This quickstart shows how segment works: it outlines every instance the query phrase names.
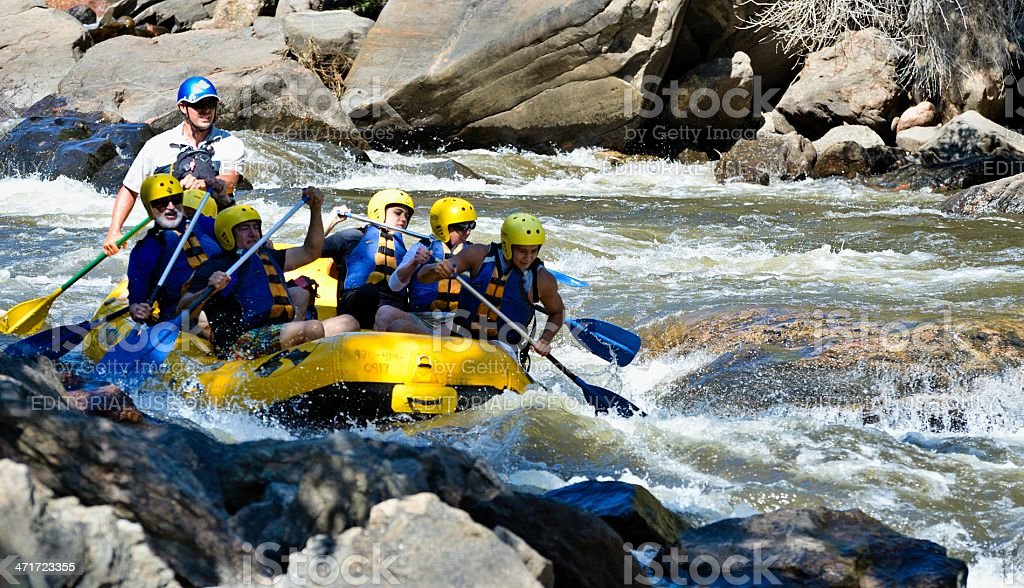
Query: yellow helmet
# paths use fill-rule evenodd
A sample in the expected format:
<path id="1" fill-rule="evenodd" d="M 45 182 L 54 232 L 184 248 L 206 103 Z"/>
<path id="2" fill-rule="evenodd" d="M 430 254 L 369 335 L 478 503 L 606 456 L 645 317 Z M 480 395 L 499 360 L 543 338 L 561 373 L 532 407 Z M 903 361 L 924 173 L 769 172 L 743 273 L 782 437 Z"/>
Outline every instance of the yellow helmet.
<path id="1" fill-rule="evenodd" d="M 465 199 L 454 197 L 445 197 L 435 201 L 430 210 L 429 220 L 433 235 L 442 242 L 446 243 L 450 241 L 449 225 L 477 220 L 477 214 L 472 204 Z"/>
<path id="2" fill-rule="evenodd" d="M 538 245 L 543 245 L 545 240 L 545 232 L 540 222 L 535 216 L 524 213 L 516 213 L 507 217 L 503 222 L 500 233 L 501 249 L 506 259 L 512 259 L 512 245 L 523 245 L 527 246 Z"/>
<path id="3" fill-rule="evenodd" d="M 155 216 L 151 205 L 152 201 L 171 196 L 180 195 L 183 193 L 183 189 L 179 181 L 173 176 L 169 174 L 157 174 L 146 177 L 141 186 L 140 193 L 140 198 L 146 210 L 151 217 Z"/>
<path id="4" fill-rule="evenodd" d="M 415 208 L 413 200 L 409 194 L 402 190 L 398 189 L 387 189 L 376 192 L 371 198 L 368 204 L 368 209 L 367 216 L 372 220 L 379 223 L 384 223 L 386 220 L 386 210 L 388 206 L 399 205 L 407 207 L 410 211 L 410 216 Z"/>
<path id="5" fill-rule="evenodd" d="M 196 210 L 205 195 L 205 191 L 196 189 L 184 190 L 183 201 L 183 206 Z M 204 215 L 215 219 L 217 216 L 218 208 L 216 202 L 211 196 L 201 212 Z"/>
<path id="6" fill-rule="evenodd" d="M 221 246 L 226 251 L 233 251 L 235 248 L 235 239 L 233 233 L 233 228 L 244 222 L 255 220 L 261 222 L 261 218 L 258 212 L 250 206 L 236 204 L 225 209 L 219 213 L 215 221 L 214 230 L 217 240 Z"/>

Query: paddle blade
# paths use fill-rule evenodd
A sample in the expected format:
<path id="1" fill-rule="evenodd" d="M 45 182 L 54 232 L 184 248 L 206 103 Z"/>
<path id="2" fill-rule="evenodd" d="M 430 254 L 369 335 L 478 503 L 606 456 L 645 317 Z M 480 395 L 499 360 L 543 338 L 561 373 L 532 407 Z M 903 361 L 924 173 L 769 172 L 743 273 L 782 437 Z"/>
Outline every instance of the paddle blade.
<path id="1" fill-rule="evenodd" d="M 582 318 L 584 319 L 566 319 L 573 337 L 597 356 L 621 366 L 626 366 L 634 359 L 641 346 L 642 342 L 639 336 L 616 325 L 595 319 Z"/>
<path id="2" fill-rule="evenodd" d="M 585 287 L 589 287 L 589 283 L 574 277 L 552 270 L 549 268 L 545 268 L 556 280 L 558 282 L 569 286 L 582 288 Z"/>
<path id="3" fill-rule="evenodd" d="M 114 380 L 125 380 L 134 381 L 159 373 L 163 362 L 174 348 L 181 326 L 181 317 L 176 317 L 171 320 L 159 323 L 150 328 L 134 329 L 103 356 L 96 366 L 96 373 Z"/>
<path id="4" fill-rule="evenodd" d="M 0 333 L 23 336 L 35 334 L 42 326 L 53 302 L 61 291 L 58 290 L 52 294 L 44 298 L 35 299 L 20 303 L 0 317 Z"/>
<path id="5" fill-rule="evenodd" d="M 613 409 L 620 416 L 628 418 L 637 414 L 643 417 L 648 416 L 641 409 L 623 397 L 609 390 L 588 383 L 576 376 L 571 376 L 574 382 L 581 388 L 588 403 L 592 405 L 598 413 L 606 413 Z"/>
<path id="6" fill-rule="evenodd" d="M 81 343 L 85 336 L 94 327 L 90 321 L 85 321 L 72 325 L 65 325 L 44 331 L 12 343 L 3 352 L 10 357 L 29 358 L 42 356 L 52 359 L 58 359 Z"/>

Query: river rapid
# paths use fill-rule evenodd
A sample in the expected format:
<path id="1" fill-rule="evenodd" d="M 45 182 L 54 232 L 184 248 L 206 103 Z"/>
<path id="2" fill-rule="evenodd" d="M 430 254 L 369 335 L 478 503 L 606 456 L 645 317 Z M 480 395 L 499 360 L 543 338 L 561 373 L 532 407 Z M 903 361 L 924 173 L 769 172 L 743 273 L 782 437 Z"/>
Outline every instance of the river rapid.
<path id="1" fill-rule="evenodd" d="M 549 235 L 541 255 L 549 267 L 591 283 L 588 288 L 560 288 L 571 317 L 595 317 L 650 335 L 673 317 L 749 307 L 784 307 L 803 311 L 842 312 L 877 321 L 950 317 L 984 320 L 1014 317 L 1024 305 L 1024 251 L 1021 220 L 1010 217 L 959 218 L 938 212 L 944 195 L 921 191 L 883 191 L 839 179 L 760 185 L 715 183 L 711 164 L 685 165 L 658 160 L 613 165 L 590 149 L 546 157 L 512 150 L 414 154 L 369 153 L 376 166 L 356 162 L 331 145 L 280 141 L 258 133 L 242 132 L 251 156 L 247 173 L 256 188 L 242 198 L 271 220 L 281 217 L 307 183 L 324 187 L 328 206 L 347 204 L 360 213 L 373 191 L 390 186 L 409 190 L 418 204 L 411 228 L 427 233 L 427 209 L 436 197 L 450 194 L 472 199 L 481 217 L 473 241 L 496 240 L 502 217 L 521 210 L 541 216 Z M 615 368 L 586 352 L 564 332 L 555 341 L 554 354 L 589 382 L 619 392 L 649 412 L 649 418 L 595 417 L 575 386 L 538 357 L 531 372 L 551 389 L 504 395 L 477 409 L 401 430 L 362 427 L 362 433 L 404 443 L 454 446 L 486 461 L 509 485 L 544 491 L 588 478 L 640 483 L 694 524 L 803 505 L 861 509 L 901 532 L 937 542 L 969 563 L 969 586 L 1024 585 L 1024 370 L 1019 367 L 920 394 L 917 401 L 953 395 L 969 401 L 973 414 L 962 432 L 931 432 L 905 400 L 896 398 L 880 423 L 865 426 L 858 409 L 830 405 L 747 409 L 727 397 L 713 399 L 735 416 L 723 417 L 666 397 L 673 381 L 710 364 L 716 357 L 702 352 L 643 353 L 627 368 Z M 76 181 L 0 178 L 0 309 L 53 291 L 98 253 L 114 199 Z M 156 415 L 193 423 L 228 441 L 291 437 L 288 431 L 245 414 L 221 412 L 182 403 L 158 389 L 139 394 L 167 398 Z M 121 254 L 102 264 L 55 301 L 49 317 L 53 325 L 83 321 L 125 272 L 128 256 Z M 439 178 L 416 171 L 414 165 L 451 158 L 475 171 L 482 179 Z M 301 211 L 283 229 L 279 241 L 301 241 L 308 217 Z M 882 406 L 902 376 L 883 374 L 872 384 Z M 125 227 L 143 219 L 138 206 Z M 799 382 L 777 381 L 773 385 L 807 387 Z"/>

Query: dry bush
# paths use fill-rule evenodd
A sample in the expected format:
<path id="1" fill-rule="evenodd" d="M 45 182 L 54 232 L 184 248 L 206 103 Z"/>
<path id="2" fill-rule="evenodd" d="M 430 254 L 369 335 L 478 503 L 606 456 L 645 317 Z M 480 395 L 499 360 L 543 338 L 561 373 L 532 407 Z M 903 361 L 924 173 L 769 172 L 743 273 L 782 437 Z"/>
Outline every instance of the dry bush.
<path id="1" fill-rule="evenodd" d="M 837 38 L 852 31 L 874 28 L 908 53 L 909 57 L 901 66 L 901 82 L 923 98 L 936 98 L 959 94 L 959 84 L 965 72 L 993 68 L 997 71 L 1006 71 L 1011 58 L 1011 48 L 1005 41 L 1018 42 L 1024 35 L 1024 8 L 1021 0 L 780 0 L 776 2 L 752 0 L 759 8 L 747 25 L 774 31 L 787 50 L 815 51 L 834 44 Z"/>
<path id="2" fill-rule="evenodd" d="M 294 54 L 295 58 L 302 66 L 318 75 L 326 87 L 340 98 L 346 90 L 345 79 L 354 61 L 349 57 L 344 55 L 335 55 L 318 53 L 315 44 L 310 40 L 300 52 Z"/>

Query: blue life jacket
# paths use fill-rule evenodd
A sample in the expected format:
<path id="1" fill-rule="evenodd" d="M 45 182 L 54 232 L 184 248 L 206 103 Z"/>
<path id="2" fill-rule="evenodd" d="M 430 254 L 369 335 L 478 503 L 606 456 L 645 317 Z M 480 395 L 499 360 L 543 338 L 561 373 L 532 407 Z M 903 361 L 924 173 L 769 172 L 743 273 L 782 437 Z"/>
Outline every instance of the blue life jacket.
<path id="1" fill-rule="evenodd" d="M 276 324 L 290 321 L 295 313 L 283 281 L 284 271 L 273 257 L 265 254 L 261 250 L 260 255 L 251 256 L 237 271 L 232 281 L 233 287 L 231 291 L 241 307 L 243 323 L 251 329 L 268 324 Z M 276 274 L 275 278 L 271 278 L 270 271 Z M 268 263 L 272 266 L 272 270 L 264 265 Z M 272 285 L 276 282 L 277 286 Z"/>
<path id="2" fill-rule="evenodd" d="M 383 282 L 385 286 L 387 280 L 397 267 L 397 263 L 405 256 L 406 249 L 401 235 L 382 231 L 373 225 L 366 227 L 363 237 L 360 242 L 348 255 L 346 259 L 346 275 L 343 288 L 347 290 L 357 288 L 367 283 L 379 285 Z"/>
<path id="3" fill-rule="evenodd" d="M 500 244 L 493 242 L 478 272 L 468 280 L 470 285 L 484 296 L 511 320 L 527 331 L 535 315 L 533 304 L 539 297 L 537 273 L 544 264 L 537 258 L 524 273 L 502 257 Z M 506 342 L 517 345 L 522 338 L 469 292 L 463 291 L 459 297 L 455 324 L 460 328 L 455 331 L 467 331 L 475 338 L 495 339 L 500 333 Z"/>
<path id="4" fill-rule="evenodd" d="M 414 277 L 409 285 L 410 293 L 410 312 L 419 312 L 436 311 L 449 312 L 454 311 L 458 308 L 461 285 L 456 279 L 442 279 L 437 282 L 429 283 L 422 283 Z M 462 250 L 469 242 L 459 244 L 453 253 L 446 244 L 435 238 L 431 238 L 430 247 L 431 254 L 433 259 L 448 259 Z"/>

